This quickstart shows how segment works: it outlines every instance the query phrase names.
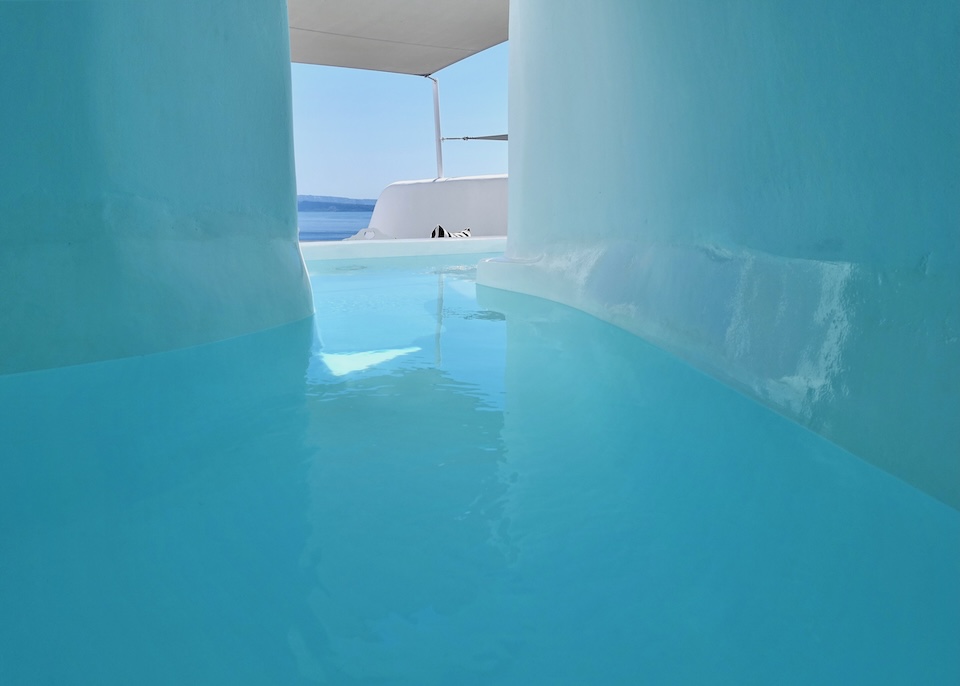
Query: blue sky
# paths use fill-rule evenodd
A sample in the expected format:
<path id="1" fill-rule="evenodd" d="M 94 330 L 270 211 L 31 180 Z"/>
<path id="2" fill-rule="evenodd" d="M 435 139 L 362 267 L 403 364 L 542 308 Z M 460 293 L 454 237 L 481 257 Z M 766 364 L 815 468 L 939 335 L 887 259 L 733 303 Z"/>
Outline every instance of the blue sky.
<path id="1" fill-rule="evenodd" d="M 383 188 L 394 181 L 436 177 L 432 82 L 422 77 L 314 65 L 292 64 L 294 134 L 298 193 L 375 199 Z M 507 134 L 507 46 L 506 42 L 435 73 L 440 85 L 441 121 L 443 136 Z M 507 173 L 507 143 L 480 141 L 449 141 L 443 144 L 444 176 Z"/>

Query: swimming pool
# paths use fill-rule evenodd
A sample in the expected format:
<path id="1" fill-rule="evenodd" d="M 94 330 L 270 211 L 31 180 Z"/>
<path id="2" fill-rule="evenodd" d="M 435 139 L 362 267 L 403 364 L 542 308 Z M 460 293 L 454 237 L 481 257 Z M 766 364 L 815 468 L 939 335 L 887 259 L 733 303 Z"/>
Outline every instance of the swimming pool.
<path id="1" fill-rule="evenodd" d="M 0 378 L 0 553 L 0 684 L 743 684 L 956 683 L 960 678 L 960 513 L 717 383 L 637 338 L 561 305 L 474 286 L 476 256 L 308 263 L 318 306 L 313 320 L 222 343 L 143 357 Z"/>

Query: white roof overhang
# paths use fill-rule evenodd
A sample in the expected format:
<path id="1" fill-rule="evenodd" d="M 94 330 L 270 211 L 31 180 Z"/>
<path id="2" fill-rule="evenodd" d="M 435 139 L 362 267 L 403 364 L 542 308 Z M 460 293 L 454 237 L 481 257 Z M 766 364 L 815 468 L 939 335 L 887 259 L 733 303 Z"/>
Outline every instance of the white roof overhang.
<path id="1" fill-rule="evenodd" d="M 509 0 L 287 0 L 290 28 L 291 58 L 293 62 L 356 68 L 418 75 L 428 75 L 508 39 Z"/>

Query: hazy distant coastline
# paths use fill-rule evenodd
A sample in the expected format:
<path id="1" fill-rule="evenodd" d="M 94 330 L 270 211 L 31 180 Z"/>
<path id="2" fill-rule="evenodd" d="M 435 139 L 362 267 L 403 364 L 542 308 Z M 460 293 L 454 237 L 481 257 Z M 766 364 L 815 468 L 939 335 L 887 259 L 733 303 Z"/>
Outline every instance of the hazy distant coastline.
<path id="1" fill-rule="evenodd" d="M 332 196 L 298 195 L 298 220 L 299 236 L 301 241 L 320 241 L 341 240 L 352 236 L 369 225 L 376 200 L 369 199 L 357 199 Z"/>
<path id="2" fill-rule="evenodd" d="M 297 195 L 297 209 L 301 212 L 372 212 L 376 199 L 357 199 L 333 196 Z"/>

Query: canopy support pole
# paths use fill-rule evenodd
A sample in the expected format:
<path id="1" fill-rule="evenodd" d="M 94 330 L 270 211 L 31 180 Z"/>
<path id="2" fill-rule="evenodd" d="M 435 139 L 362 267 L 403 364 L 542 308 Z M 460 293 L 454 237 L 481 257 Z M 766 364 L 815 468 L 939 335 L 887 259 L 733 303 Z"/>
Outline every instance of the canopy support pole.
<path id="1" fill-rule="evenodd" d="M 435 125 L 435 137 L 437 164 L 437 178 L 443 178 L 442 142 L 441 133 L 439 95 L 438 80 L 429 75 L 423 75 L 433 82 L 434 119 Z"/>

